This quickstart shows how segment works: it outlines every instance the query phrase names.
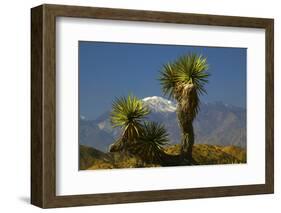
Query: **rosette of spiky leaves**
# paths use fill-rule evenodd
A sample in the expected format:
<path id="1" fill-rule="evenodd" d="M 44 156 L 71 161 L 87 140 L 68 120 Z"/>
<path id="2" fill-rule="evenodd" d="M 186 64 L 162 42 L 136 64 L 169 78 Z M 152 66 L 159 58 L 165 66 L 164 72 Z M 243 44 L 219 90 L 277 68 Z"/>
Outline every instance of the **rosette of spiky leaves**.
<path id="1" fill-rule="evenodd" d="M 168 134 L 163 124 L 160 124 L 156 122 L 144 122 L 142 135 L 138 138 L 137 142 L 134 146 L 133 149 L 133 153 L 140 157 L 144 162 L 149 163 L 160 163 L 164 152 L 163 147 L 168 144 L 169 139 L 168 138 Z"/>
<path id="2" fill-rule="evenodd" d="M 201 94 L 206 93 L 206 89 L 205 91 L 204 86 L 208 81 L 209 73 L 207 73 L 208 68 L 207 59 L 205 58 L 201 55 L 193 54 L 188 54 L 190 55 L 185 55 L 176 60 L 175 65 L 174 65 L 176 69 L 176 76 L 175 80 L 177 83 L 186 84 L 193 84 L 198 92 Z"/>
<path id="3" fill-rule="evenodd" d="M 149 109 L 144 105 L 143 101 L 132 95 L 128 95 L 127 97 L 115 98 L 117 99 L 113 102 L 111 116 L 111 122 L 114 128 L 115 127 L 121 127 L 122 131 L 121 140 L 123 142 L 133 142 L 142 134 L 143 128 L 142 121 L 144 117 L 150 113 Z"/>
<path id="4" fill-rule="evenodd" d="M 208 82 L 209 73 L 207 72 L 208 68 L 207 59 L 201 55 L 193 54 L 189 54 L 179 57 L 175 62 L 164 65 L 160 73 L 160 83 L 162 87 L 163 92 L 171 98 L 175 98 L 178 102 L 181 108 L 188 113 L 188 117 L 193 120 L 199 110 L 199 95 L 207 92 L 203 86 Z"/>

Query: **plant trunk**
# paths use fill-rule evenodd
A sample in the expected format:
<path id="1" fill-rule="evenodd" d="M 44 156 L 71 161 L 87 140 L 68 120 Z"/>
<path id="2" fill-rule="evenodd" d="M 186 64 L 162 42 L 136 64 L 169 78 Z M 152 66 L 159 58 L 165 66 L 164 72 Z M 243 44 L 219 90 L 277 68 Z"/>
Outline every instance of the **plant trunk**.
<path id="1" fill-rule="evenodd" d="M 181 149 L 181 155 L 186 159 L 190 161 L 192 161 L 192 151 L 194 143 L 194 132 L 192 122 L 188 121 L 190 122 L 185 122 L 188 124 L 183 128 L 182 129 Z"/>
<path id="2" fill-rule="evenodd" d="M 181 157 L 190 162 L 193 162 L 192 155 L 192 150 L 194 142 L 194 138 L 193 121 L 198 111 L 198 107 L 199 101 L 197 92 L 194 84 L 193 83 L 189 83 L 187 84 L 179 84 L 177 87 L 175 94 L 175 99 L 176 99 L 178 103 L 177 110 L 177 114 L 180 128 L 181 128 L 182 135 L 181 142 Z"/>
<path id="3" fill-rule="evenodd" d="M 187 113 L 179 108 L 178 107 L 178 112 L 177 112 L 179 123 L 181 130 L 182 133 L 181 138 L 181 155 L 183 158 L 187 160 L 192 161 L 192 151 L 194 143 L 194 138 L 193 121 L 188 115 Z"/>

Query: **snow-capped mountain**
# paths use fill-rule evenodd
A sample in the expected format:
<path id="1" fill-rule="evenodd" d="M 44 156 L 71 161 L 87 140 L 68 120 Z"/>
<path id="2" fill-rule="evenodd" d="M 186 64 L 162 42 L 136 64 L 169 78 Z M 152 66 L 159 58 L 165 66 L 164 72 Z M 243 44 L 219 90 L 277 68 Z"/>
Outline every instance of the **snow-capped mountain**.
<path id="1" fill-rule="evenodd" d="M 176 110 L 176 105 L 175 103 L 171 101 L 158 96 L 154 96 L 150 97 L 147 97 L 143 99 L 142 99 L 144 103 L 148 106 L 151 111 L 156 112 L 175 112 Z"/>

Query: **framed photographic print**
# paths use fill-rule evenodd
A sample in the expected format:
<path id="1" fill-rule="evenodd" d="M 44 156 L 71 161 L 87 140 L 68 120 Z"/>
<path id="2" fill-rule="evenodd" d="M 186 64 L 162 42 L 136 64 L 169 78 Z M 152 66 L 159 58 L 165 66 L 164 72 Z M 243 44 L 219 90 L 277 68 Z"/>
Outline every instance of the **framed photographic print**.
<path id="1" fill-rule="evenodd" d="M 31 170 L 31 203 L 42 208 L 169 200 L 273 193 L 274 187 L 274 19 L 192 14 L 58 5 L 42 5 L 31 9 L 31 74 L 32 92 L 31 109 L 32 113 Z"/>

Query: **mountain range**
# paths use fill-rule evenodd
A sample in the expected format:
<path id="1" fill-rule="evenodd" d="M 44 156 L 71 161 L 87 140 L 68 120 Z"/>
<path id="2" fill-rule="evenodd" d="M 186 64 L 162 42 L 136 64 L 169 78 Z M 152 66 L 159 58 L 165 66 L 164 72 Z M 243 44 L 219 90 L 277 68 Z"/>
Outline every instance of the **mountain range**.
<path id="1" fill-rule="evenodd" d="M 193 123 L 195 134 L 195 144 L 209 144 L 225 146 L 231 145 L 246 148 L 246 109 L 243 108 L 225 104 L 221 102 L 215 102 L 211 103 L 200 103 L 200 110 L 196 118 Z M 120 134 L 120 128 L 112 128 L 110 122 L 110 111 L 107 111 L 94 120 L 87 120 L 87 118 L 80 116 L 79 131 L 79 143 L 88 146 L 93 147 L 104 152 L 108 150 L 109 145 L 113 143 L 117 139 Z M 159 122 L 164 124 L 169 134 L 170 144 L 179 144 L 180 142 L 181 133 L 178 124 L 176 112 L 176 103 L 161 97 L 153 96 L 142 99 L 145 104 L 152 111 L 147 117 L 148 120 Z"/>

